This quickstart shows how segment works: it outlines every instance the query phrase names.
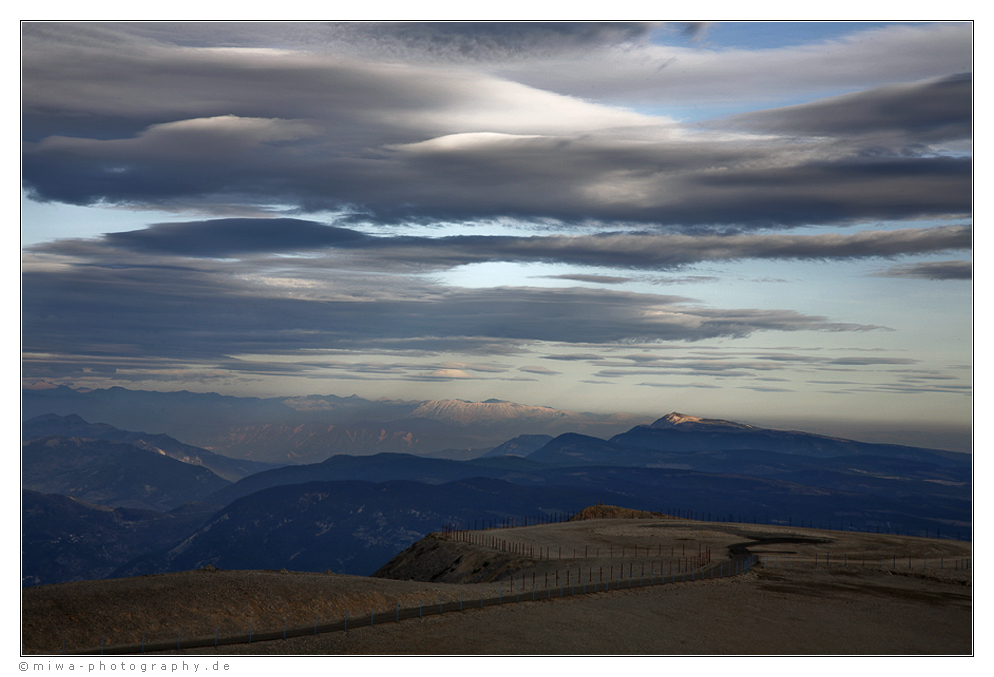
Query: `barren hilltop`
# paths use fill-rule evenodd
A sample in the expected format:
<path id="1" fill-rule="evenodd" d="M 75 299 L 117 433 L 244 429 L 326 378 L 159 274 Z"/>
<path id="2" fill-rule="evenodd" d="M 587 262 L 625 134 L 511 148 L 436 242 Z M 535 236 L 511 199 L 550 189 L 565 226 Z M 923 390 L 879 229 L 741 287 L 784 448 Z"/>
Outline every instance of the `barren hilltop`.
<path id="1" fill-rule="evenodd" d="M 182 653 L 344 654 L 968 654 L 972 652 L 972 590 L 971 545 L 965 542 L 779 526 L 703 522 L 594 505 L 567 523 L 432 533 L 397 556 L 371 577 L 275 571 L 221 571 L 213 569 L 131 578 L 40 586 L 23 590 L 23 651 L 39 655 L 86 651 L 178 641 Z M 726 576 L 751 555 L 756 564 L 744 574 Z M 241 637 L 240 643 L 211 645 L 215 638 Z M 353 619 L 344 633 L 340 623 L 345 617 Z M 199 648 L 185 648 L 199 637 Z"/>

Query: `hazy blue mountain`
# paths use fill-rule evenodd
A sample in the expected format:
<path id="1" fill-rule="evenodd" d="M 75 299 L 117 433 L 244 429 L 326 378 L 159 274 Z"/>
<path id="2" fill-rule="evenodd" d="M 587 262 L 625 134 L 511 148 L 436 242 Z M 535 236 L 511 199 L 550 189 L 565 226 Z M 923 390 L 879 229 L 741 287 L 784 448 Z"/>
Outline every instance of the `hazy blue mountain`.
<path id="1" fill-rule="evenodd" d="M 331 423 L 265 423 L 229 428 L 210 440 L 212 448 L 223 450 L 226 454 L 237 457 L 284 464 L 293 463 L 300 464 L 321 462 L 332 456 L 343 454 L 358 456 L 382 453 L 407 453 L 429 455 L 440 449 L 447 450 L 458 449 L 471 454 L 470 449 L 487 445 L 487 438 L 448 423 L 421 419 L 406 419 L 399 421 L 375 422 L 358 422 L 340 425 Z"/>
<path id="2" fill-rule="evenodd" d="M 400 418 L 417 408 L 420 402 L 372 401 L 357 397 L 315 396 L 263 398 L 227 396 L 212 393 L 140 391 L 117 387 L 89 390 L 76 390 L 63 385 L 58 387 L 22 390 L 22 416 L 25 420 L 48 413 L 63 415 L 76 414 L 87 420 L 99 420 L 124 430 L 147 430 L 161 432 L 190 444 L 222 453 L 222 449 L 213 447 L 213 441 L 234 429 L 262 424 L 304 423 L 345 425 L 357 421 L 381 420 L 386 421 Z"/>
<path id="3" fill-rule="evenodd" d="M 698 518 L 773 521 L 811 524 L 839 529 L 843 527 L 864 530 L 935 535 L 938 528 L 948 537 L 970 538 L 972 519 L 972 484 L 946 485 L 931 481 L 908 481 L 904 478 L 873 477 L 857 473 L 835 472 L 828 469 L 813 473 L 803 469 L 774 478 L 661 468 L 587 466 L 550 468 L 534 472 L 533 477 L 548 485 L 568 484 L 579 487 L 593 487 L 628 496 L 628 506 L 648 510 L 694 510 Z"/>
<path id="4" fill-rule="evenodd" d="M 525 457 L 541 448 L 554 439 L 551 435 L 520 435 L 499 445 L 479 458 L 484 458 L 504 456 L 512 456 Z"/>
<path id="5" fill-rule="evenodd" d="M 826 458 L 839 456 L 868 455 L 924 461 L 941 465 L 963 466 L 971 463 L 970 455 L 953 452 L 896 445 L 867 443 L 797 431 L 772 430 L 734 422 L 694 417 L 673 412 L 649 425 L 639 425 L 626 432 L 610 437 L 610 443 L 633 450 L 675 452 L 691 452 L 745 449 L 772 451 L 787 454 Z"/>
<path id="6" fill-rule="evenodd" d="M 577 433 L 560 434 L 526 457 L 504 455 L 460 461 L 394 453 L 361 456 L 335 455 L 320 463 L 273 468 L 206 491 L 196 478 L 171 472 L 207 471 L 127 444 L 67 438 L 43 438 L 24 445 L 25 487 L 60 493 L 75 491 L 93 501 L 122 501 L 160 509 L 188 500 L 203 500 L 222 509 L 202 528 L 164 537 L 150 521 L 147 538 L 163 546 L 115 570 L 115 575 L 190 568 L 210 563 L 223 568 L 261 567 L 370 573 L 417 539 L 447 522 L 529 514 L 551 510 L 574 510 L 599 501 L 714 520 L 752 521 L 934 535 L 970 538 L 972 526 L 972 456 L 892 445 L 874 445 L 792 431 L 771 431 L 726 421 L 713 421 L 673 414 L 649 426 L 637 426 L 608 440 Z M 95 563 L 86 576 L 83 565 L 66 567 L 72 577 L 106 576 L 107 560 L 90 553 L 80 561 Z M 31 543 L 58 542 L 58 521 L 47 521 L 54 532 Z M 418 418 L 408 422 L 433 426 L 438 421 Z"/>
<path id="7" fill-rule="evenodd" d="M 21 504 L 21 546 L 22 556 L 21 581 L 24 586 L 103 578 L 134 558 L 173 544 L 196 529 L 218 509 L 214 507 L 189 504 L 168 513 L 119 507 L 113 508 L 86 503 L 73 498 L 23 490 Z"/>
<path id="8" fill-rule="evenodd" d="M 588 466 L 539 470 L 517 484 L 478 476 L 439 485 L 405 481 L 371 482 L 315 482 L 271 487 L 235 500 L 187 538 L 167 550 L 142 557 L 117 571 L 116 576 L 197 568 L 210 564 L 219 568 L 260 568 L 369 574 L 416 540 L 446 524 L 572 511 L 599 502 L 685 515 L 704 520 L 793 524 L 829 528 L 892 532 L 969 537 L 972 508 L 968 489 L 960 498 L 938 494 L 904 496 L 867 485 L 860 491 L 810 486 L 781 480 L 679 470 Z"/>
<path id="9" fill-rule="evenodd" d="M 110 425 L 101 423 L 89 423 L 77 415 L 60 416 L 56 414 L 46 414 L 26 420 L 22 427 L 22 441 L 49 436 L 56 436 L 106 440 L 131 444 L 140 448 L 165 455 L 185 463 L 206 467 L 222 478 L 233 482 L 256 472 L 277 467 L 273 464 L 230 458 L 207 450 L 182 443 L 166 435 L 121 430 Z"/>
<path id="10" fill-rule="evenodd" d="M 270 487 L 314 481 L 357 481 L 380 482 L 395 480 L 407 480 L 430 484 L 440 484 L 471 477 L 501 477 L 509 471 L 503 468 L 491 468 L 467 462 L 421 457 L 409 454 L 383 453 L 370 456 L 335 455 L 321 463 L 283 467 L 256 474 L 217 491 L 209 498 L 213 502 L 227 505 L 237 499 Z"/>
<path id="11" fill-rule="evenodd" d="M 52 436 L 29 441 L 22 446 L 22 488 L 50 494 L 60 494 L 103 505 L 159 510 L 170 510 L 184 503 L 201 500 L 229 483 L 206 468 L 181 462 L 162 454 L 128 444 L 99 440 Z"/>
<path id="12" fill-rule="evenodd" d="M 656 455 L 650 451 L 633 448 L 594 437 L 575 433 L 566 433 L 555 438 L 536 451 L 526 456 L 527 459 L 547 464 L 566 466 L 592 465 L 645 466 L 650 465 L 657 460 Z"/>
<path id="13" fill-rule="evenodd" d="M 474 478 L 436 485 L 405 481 L 371 482 L 320 482 L 274 487 L 240 498 L 219 512 L 192 535 L 166 551 L 142 557 L 117 571 L 115 575 L 132 575 L 199 568 L 209 564 L 222 569 L 279 569 L 317 571 L 370 575 L 403 549 L 447 524 L 577 511 L 597 501 L 612 502 L 624 497 L 599 489 L 564 487 L 527 487 L 491 479 Z"/>

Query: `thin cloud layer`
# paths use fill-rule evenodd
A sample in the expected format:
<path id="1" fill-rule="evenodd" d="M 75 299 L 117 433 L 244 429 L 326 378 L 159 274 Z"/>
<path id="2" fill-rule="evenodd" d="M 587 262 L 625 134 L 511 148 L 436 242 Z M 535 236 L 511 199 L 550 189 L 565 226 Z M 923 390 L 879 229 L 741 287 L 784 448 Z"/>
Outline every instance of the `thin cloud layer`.
<path id="1" fill-rule="evenodd" d="M 571 289 L 498 288 L 475 290 L 440 287 L 410 280 L 381 282 L 378 290 L 371 281 L 349 289 L 347 271 L 314 290 L 302 282 L 227 274 L 219 263 L 201 270 L 170 270 L 159 267 L 70 265 L 24 274 L 23 322 L 25 352 L 71 355 L 104 355 L 122 351 L 126 354 L 197 360 L 243 354 L 303 354 L 315 350 L 447 350 L 471 353 L 503 343 L 505 349 L 542 342 L 601 344 L 624 342 L 692 341 L 718 337 L 744 337 L 758 331 L 865 331 L 877 328 L 784 310 L 706 308 L 684 297 L 575 288 Z"/>
<path id="2" fill-rule="evenodd" d="M 914 263 L 895 266 L 883 271 L 879 275 L 885 277 L 907 278 L 933 280 L 972 280 L 972 261 L 953 261 L 937 261 Z"/>
<path id="3" fill-rule="evenodd" d="M 397 265 L 448 267 L 489 261 L 550 262 L 656 270 L 676 268 L 700 262 L 751 259 L 823 260 L 886 257 L 971 249 L 972 229 L 961 225 L 822 235 L 691 235 L 644 233 L 607 233 L 579 236 L 555 235 L 520 237 L 467 235 L 436 237 L 410 236 L 370 236 L 358 231 L 295 218 L 257 219 L 243 218 L 160 224 L 142 230 L 108 234 L 102 239 L 109 245 L 138 252 L 207 257 L 224 257 L 248 253 L 301 252 L 329 249 L 346 250 L 364 258 L 367 266 L 378 267 Z M 99 250 L 90 243 L 61 242 L 36 248 L 40 251 L 72 252 L 75 246 L 94 254 Z M 625 279 L 567 276 L 563 279 L 620 283 Z M 103 256 L 116 257 L 116 253 L 105 249 Z"/>

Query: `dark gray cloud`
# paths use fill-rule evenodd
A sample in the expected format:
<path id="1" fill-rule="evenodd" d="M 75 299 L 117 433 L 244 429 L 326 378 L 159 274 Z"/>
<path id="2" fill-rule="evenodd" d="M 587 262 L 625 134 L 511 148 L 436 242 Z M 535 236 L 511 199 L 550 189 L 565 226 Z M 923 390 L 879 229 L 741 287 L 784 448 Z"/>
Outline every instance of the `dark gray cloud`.
<path id="1" fill-rule="evenodd" d="M 760 259 L 836 260 L 921 254 L 952 250 L 969 250 L 972 245 L 972 227 L 948 226 L 820 235 L 758 235 L 754 234 L 692 235 L 650 233 L 608 233 L 578 236 L 551 235 L 526 237 L 461 235 L 430 238 L 409 236 L 373 237 L 354 230 L 304 220 L 285 219 L 224 219 L 152 225 L 147 229 L 104 235 L 104 243 L 137 252 L 212 257 L 255 253 L 305 251 L 328 249 L 346 250 L 368 260 L 367 265 L 377 269 L 394 264 L 446 267 L 485 261 L 550 262 L 643 269 L 669 269 L 707 261 Z M 38 246 L 37 250 L 119 259 L 117 254 L 84 241 L 65 241 Z M 626 278 L 568 274 L 561 278 L 588 282 L 621 283 Z"/>
<path id="2" fill-rule="evenodd" d="M 587 49 L 633 43 L 643 40 L 658 23 L 648 22 L 456 22 L 388 22 L 333 24 L 328 28 L 340 30 L 339 36 L 351 43 L 379 53 L 414 58 L 429 58 L 453 61 L 513 61 L 573 53 Z"/>
<path id="3" fill-rule="evenodd" d="M 971 83 L 961 78 L 890 87 L 737 119 L 735 134 L 725 128 L 703 129 L 522 84 L 480 66 L 406 62 L 337 49 L 343 32 L 361 42 L 374 34 L 393 44 L 488 54 L 546 44 L 558 54 L 592 45 L 623 45 L 644 35 L 646 26 L 608 24 L 354 25 L 312 29 L 275 26 L 270 47 L 260 47 L 258 27 L 32 24 L 25 27 L 23 56 L 24 186 L 34 198 L 78 204 L 164 205 L 289 205 L 305 211 L 350 209 L 371 220 L 400 223 L 408 219 L 551 218 L 567 221 L 624 221 L 687 227 L 715 225 L 768 226 L 970 214 L 972 169 L 970 158 L 948 156 L 930 143 L 969 137 Z M 764 134 L 738 133 L 747 122 Z"/>
<path id="4" fill-rule="evenodd" d="M 965 73 L 924 82 L 883 86 L 855 93 L 783 108 L 743 114 L 732 117 L 724 122 L 765 131 L 794 135 L 847 137 L 862 136 L 876 136 L 880 145 L 921 144 L 972 138 L 972 119 L 973 91 L 972 74 Z"/>
<path id="5" fill-rule="evenodd" d="M 891 277 L 936 280 L 972 280 L 972 261 L 952 260 L 914 263 L 894 266 L 878 274 L 884 277 Z"/>
<path id="6" fill-rule="evenodd" d="M 263 219 L 232 218 L 214 220 L 207 222 L 193 222 L 157 224 L 142 230 L 106 234 L 104 238 L 109 244 L 135 251 L 210 257 L 259 252 L 268 253 L 357 246 L 372 239 L 359 232 L 298 219 L 284 218 Z"/>
<path id="7" fill-rule="evenodd" d="M 558 279 L 572 281 L 593 283 L 600 284 L 620 284 L 631 281 L 631 278 L 625 277 L 611 276 L 591 274 L 564 274 L 560 275 L 542 276 L 549 279 Z"/>
<path id="8" fill-rule="evenodd" d="M 647 144 L 635 151 L 579 138 L 489 138 L 464 146 L 404 147 L 370 157 L 299 156 L 298 151 L 258 139 L 256 121 L 213 120 L 204 127 L 234 127 L 247 136 L 232 152 L 211 152 L 209 144 L 192 138 L 174 144 L 167 138 L 149 145 L 146 135 L 134 140 L 81 142 L 51 138 L 25 152 L 23 167 L 25 185 L 36 198 L 74 203 L 168 204 L 215 200 L 220 194 L 249 203 L 259 200 L 300 205 L 305 210 L 355 208 L 368 219 L 395 223 L 414 218 L 467 220 L 500 216 L 637 222 L 681 226 L 720 224 L 772 227 L 877 219 L 896 219 L 969 213 L 972 205 L 972 164 L 969 158 L 921 157 L 858 157 L 796 162 L 775 159 L 784 150 L 715 143 Z M 177 130 L 163 130 L 162 136 L 171 138 Z"/>

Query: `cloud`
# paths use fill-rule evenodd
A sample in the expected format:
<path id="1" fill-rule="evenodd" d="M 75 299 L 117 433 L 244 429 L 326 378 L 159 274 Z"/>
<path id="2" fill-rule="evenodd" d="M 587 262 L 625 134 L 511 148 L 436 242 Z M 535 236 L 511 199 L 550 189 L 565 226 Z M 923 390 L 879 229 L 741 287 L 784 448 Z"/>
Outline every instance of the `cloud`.
<path id="1" fill-rule="evenodd" d="M 738 349 L 722 346 L 706 346 L 699 350 L 686 350 L 673 345 L 653 347 L 637 353 L 622 354 L 615 348 L 614 355 L 576 355 L 573 361 L 583 361 L 596 370 L 594 376 L 605 379 L 628 379 L 638 377 L 650 377 L 655 380 L 643 381 L 638 385 L 658 387 L 690 387 L 689 383 L 712 387 L 716 381 L 744 381 L 770 392 L 778 391 L 782 387 L 766 385 L 771 383 L 784 384 L 800 381 L 813 384 L 838 384 L 862 386 L 863 382 L 818 380 L 811 377 L 811 373 L 884 371 L 902 375 L 900 379 L 917 379 L 923 372 L 927 383 L 939 377 L 946 381 L 960 379 L 915 367 L 922 361 L 916 357 L 896 356 L 885 354 L 866 355 L 859 349 L 850 349 L 840 356 L 819 354 L 815 351 L 794 351 L 763 349 Z M 546 355 L 543 359 L 561 359 L 557 356 Z M 685 379 L 704 379 L 689 382 Z"/>
<path id="2" fill-rule="evenodd" d="M 414 278 L 394 275 L 364 276 L 349 269 L 315 268 L 316 277 L 303 277 L 296 282 L 259 269 L 259 261 L 204 260 L 201 266 L 163 267 L 156 256 L 146 260 L 134 253 L 126 266 L 115 265 L 113 256 L 95 263 L 86 257 L 74 260 L 63 253 L 60 265 L 49 265 L 42 254 L 26 256 L 23 277 L 23 348 L 35 365 L 45 360 L 40 355 L 138 359 L 229 364 L 230 358 L 247 355 L 285 355 L 307 362 L 314 351 L 368 351 L 401 352 L 448 351 L 494 355 L 510 354 L 541 342 L 582 345 L 683 342 L 722 337 L 741 337 L 764 331 L 863 332 L 877 328 L 787 310 L 709 308 L 685 297 L 585 288 L 547 289 L 502 287 L 490 289 L 448 288 Z M 473 370 L 491 373 L 498 365 L 488 363 L 443 365 L 437 377 Z M 282 267 L 286 261 L 278 257 L 266 265 Z"/>
<path id="3" fill-rule="evenodd" d="M 455 62 L 521 61 L 557 55 L 573 55 L 588 50 L 613 45 L 638 43 L 658 24 L 648 22 L 374 22 L 337 24 L 340 37 L 369 54 L 387 54 L 408 59 L 427 59 Z"/>
<path id="4" fill-rule="evenodd" d="M 720 386 L 711 384 L 697 383 L 681 383 L 673 382 L 661 383 L 643 382 L 636 385 L 657 388 L 684 388 L 707 389 L 717 389 L 722 387 Z"/>
<path id="5" fill-rule="evenodd" d="M 922 82 L 888 85 L 808 103 L 783 108 L 737 115 L 723 122 L 780 134 L 846 137 L 874 136 L 878 145 L 924 144 L 972 138 L 972 74 L 964 73 Z"/>
<path id="6" fill-rule="evenodd" d="M 656 270 L 677 268 L 700 262 L 751 259 L 784 260 L 837 260 L 921 254 L 953 250 L 969 250 L 972 246 L 972 228 L 963 225 L 860 232 L 849 234 L 791 235 L 730 234 L 726 235 L 687 235 L 644 232 L 583 235 L 550 235 L 525 237 L 464 235 L 437 237 L 397 236 L 368 236 L 359 231 L 305 220 L 284 218 L 262 219 L 245 218 L 158 224 L 142 230 L 103 235 L 103 243 L 137 252 L 184 255 L 198 257 L 219 257 L 253 253 L 335 250 L 346 250 L 376 269 L 395 263 L 444 268 L 487 261 L 550 262 Z M 35 251 L 72 252 L 86 250 L 88 255 L 119 258 L 111 249 L 101 254 L 92 243 L 64 241 L 35 247 Z M 626 278 L 612 276 L 564 274 L 561 279 L 610 284 L 625 282 Z"/>
<path id="7" fill-rule="evenodd" d="M 371 221 L 402 223 L 410 219 L 553 218 L 566 222 L 619 221 L 689 228 L 716 225 L 762 227 L 968 214 L 972 211 L 972 161 L 929 145 L 969 134 L 969 80 L 935 78 L 969 70 L 969 25 L 945 25 L 881 30 L 811 47 L 743 53 L 655 46 L 643 40 L 649 26 L 604 24 L 439 24 L 273 27 L 271 45 L 265 49 L 261 29 L 218 24 L 213 39 L 229 36 L 228 48 L 206 47 L 203 26 L 156 27 L 106 24 L 32 24 L 25 26 L 23 56 L 24 186 L 34 198 L 76 204 L 289 206 L 301 211 L 348 210 Z M 641 96 L 663 103 L 689 86 L 694 96 L 740 86 L 747 88 L 808 78 L 814 90 L 837 94 L 837 81 L 877 88 L 786 109 L 780 108 L 704 127 L 630 107 Z M 872 79 L 882 75 L 911 84 L 881 88 Z M 397 57 L 412 52 L 452 56 L 409 61 Z M 616 104 L 613 92 L 630 97 L 626 106 Z M 521 62 L 503 60 L 523 48 Z M 591 52 L 578 66 L 576 50 Z M 853 74 L 868 68 L 878 75 Z"/>
<path id="8" fill-rule="evenodd" d="M 168 223 L 156 224 L 141 230 L 106 234 L 103 239 L 111 245 L 135 251 L 210 257 L 257 252 L 262 253 L 287 252 L 326 248 L 355 246 L 371 239 L 357 231 L 330 226 L 311 221 L 287 218 L 260 219 L 232 218 L 200 222 Z"/>
<path id="9" fill-rule="evenodd" d="M 952 260 L 950 261 L 937 261 L 906 264 L 889 268 L 879 273 L 880 277 L 890 277 L 935 280 L 972 280 L 972 261 Z"/>
<path id="10" fill-rule="evenodd" d="M 426 377 L 435 380 L 469 379 L 473 377 L 465 371 L 458 369 L 446 368 L 448 369 L 439 369 L 431 371 Z"/>
<path id="11" fill-rule="evenodd" d="M 563 373 L 561 372 L 555 371 L 539 365 L 528 365 L 519 367 L 519 371 L 544 375 L 557 375 Z"/>
<path id="12" fill-rule="evenodd" d="M 694 44 L 683 46 L 650 45 L 590 51 L 584 58 L 558 58 L 515 64 L 503 64 L 495 70 L 502 75 L 539 88 L 589 99 L 631 106 L 674 108 L 687 105 L 698 108 L 705 104 L 762 107 L 764 102 L 833 95 L 894 82 L 913 82 L 968 71 L 972 65 L 973 25 L 968 22 L 915 25 L 896 25 L 880 27 L 871 23 L 840 38 L 772 49 L 716 48 Z"/>

